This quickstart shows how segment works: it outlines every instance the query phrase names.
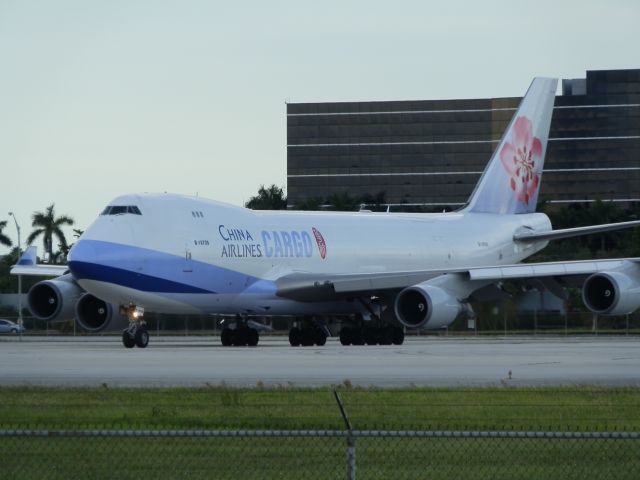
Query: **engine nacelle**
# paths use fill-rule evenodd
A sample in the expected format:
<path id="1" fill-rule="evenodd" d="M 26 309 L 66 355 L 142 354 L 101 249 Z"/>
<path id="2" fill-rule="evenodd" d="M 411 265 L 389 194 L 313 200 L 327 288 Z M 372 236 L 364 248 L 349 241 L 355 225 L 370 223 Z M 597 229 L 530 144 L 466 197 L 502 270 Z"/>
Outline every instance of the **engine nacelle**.
<path id="1" fill-rule="evenodd" d="M 420 284 L 406 288 L 397 295 L 395 302 L 395 310 L 396 318 L 405 326 L 411 328 L 424 328 L 435 329 L 450 325 L 461 311 L 463 306 L 456 296 L 440 286 L 431 285 L 428 281 Z"/>
<path id="2" fill-rule="evenodd" d="M 631 313 L 640 307 L 640 278 L 621 272 L 603 272 L 594 274 L 587 278 L 582 289 L 582 296 L 585 306 L 592 312 L 605 315 L 623 315 Z"/>
<path id="3" fill-rule="evenodd" d="M 78 324 L 84 329 L 90 332 L 99 332 L 105 330 L 117 330 L 124 329 L 128 324 L 128 320 L 126 316 L 120 314 L 118 305 L 108 303 L 86 292 L 77 302 L 75 311 Z"/>
<path id="4" fill-rule="evenodd" d="M 28 306 L 33 315 L 40 320 L 51 321 L 64 321 L 74 319 L 75 307 L 78 298 L 82 295 L 83 291 L 75 282 L 69 273 L 53 279 L 40 282 L 34 285 L 29 291 L 27 297 Z"/>

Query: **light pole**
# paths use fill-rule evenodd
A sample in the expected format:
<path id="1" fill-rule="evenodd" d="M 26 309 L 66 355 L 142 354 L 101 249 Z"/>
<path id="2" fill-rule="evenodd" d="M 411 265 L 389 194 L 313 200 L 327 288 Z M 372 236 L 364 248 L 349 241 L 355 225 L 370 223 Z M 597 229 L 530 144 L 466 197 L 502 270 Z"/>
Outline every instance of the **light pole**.
<path id="1" fill-rule="evenodd" d="M 18 274 L 18 323 L 20 327 L 19 336 L 20 334 L 20 340 L 22 340 L 22 329 L 23 325 L 22 308 L 22 287 L 21 276 L 22 275 Z M 18 241 L 18 262 L 22 254 L 20 232 L 20 228 L 15 215 L 13 212 L 9 212 L 9 216 L 13 217 L 17 231 Z"/>

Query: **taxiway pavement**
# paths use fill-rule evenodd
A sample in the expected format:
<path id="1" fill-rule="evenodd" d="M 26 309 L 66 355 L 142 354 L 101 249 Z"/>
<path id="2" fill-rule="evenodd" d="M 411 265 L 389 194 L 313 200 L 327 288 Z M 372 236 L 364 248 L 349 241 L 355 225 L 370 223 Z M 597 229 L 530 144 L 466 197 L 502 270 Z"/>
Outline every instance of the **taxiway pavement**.
<path id="1" fill-rule="evenodd" d="M 70 337 L 62 338 L 25 336 L 21 342 L 15 337 L 0 337 L 0 385 L 98 386 L 103 384 L 126 387 L 226 385 L 241 386 L 270 385 L 321 386 L 349 382 L 354 385 L 387 387 L 424 386 L 436 387 L 510 385 L 516 386 L 585 385 L 640 386 L 640 338 L 634 337 L 409 337 L 403 346 L 343 346 L 335 339 L 330 339 L 324 347 L 290 347 L 283 337 L 262 337 L 258 347 L 222 347 L 217 337 L 152 337 L 146 349 L 125 349 L 118 337 Z"/>

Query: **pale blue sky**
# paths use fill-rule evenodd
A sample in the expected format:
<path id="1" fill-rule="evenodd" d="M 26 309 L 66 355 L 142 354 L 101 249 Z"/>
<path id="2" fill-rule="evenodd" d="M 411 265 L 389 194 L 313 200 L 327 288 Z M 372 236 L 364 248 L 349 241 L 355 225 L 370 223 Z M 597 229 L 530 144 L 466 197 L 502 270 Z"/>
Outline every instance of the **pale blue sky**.
<path id="1" fill-rule="evenodd" d="M 256 192 L 260 184 L 286 185 L 286 102 L 472 98 L 522 95 L 535 75 L 580 78 L 590 69 L 640 68 L 640 3 L 636 0 L 584 1 L 539 0 L 535 2 L 485 0 L 481 2 L 377 1 L 178 1 L 0 0 L 0 157 L 3 179 L 0 195 L 0 220 L 11 221 L 4 232 L 16 241 L 15 227 L 7 212 L 13 210 L 21 223 L 24 239 L 31 230 L 31 214 L 55 201 L 57 212 L 75 216 L 78 228 L 85 228 L 113 196 L 139 191 L 164 191 L 204 196 L 240 205 Z"/>

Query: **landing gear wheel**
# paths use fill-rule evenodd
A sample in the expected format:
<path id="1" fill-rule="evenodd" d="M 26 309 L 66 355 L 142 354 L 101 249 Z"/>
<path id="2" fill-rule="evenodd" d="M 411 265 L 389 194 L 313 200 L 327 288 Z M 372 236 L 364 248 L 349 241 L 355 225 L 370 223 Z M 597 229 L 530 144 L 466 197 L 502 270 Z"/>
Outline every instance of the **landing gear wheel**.
<path id="1" fill-rule="evenodd" d="M 351 337 L 353 346 L 354 345 L 364 345 L 365 343 L 364 339 L 363 330 L 362 328 L 354 328 L 352 331 L 352 337 Z"/>
<path id="2" fill-rule="evenodd" d="M 378 329 L 376 328 L 363 328 L 362 331 L 362 337 L 364 341 L 365 344 L 370 345 L 376 345 L 378 342 Z"/>
<path id="3" fill-rule="evenodd" d="M 135 339 L 131 337 L 131 336 L 128 329 L 125 329 L 122 334 L 122 342 L 125 348 L 133 348 L 135 345 Z"/>
<path id="4" fill-rule="evenodd" d="M 393 339 L 392 341 L 394 345 L 402 345 L 405 337 L 404 332 L 402 328 L 394 325 L 393 330 Z"/>
<path id="5" fill-rule="evenodd" d="M 149 342 L 149 335 L 147 329 L 143 327 L 138 327 L 135 334 L 135 345 L 140 348 L 146 348 Z"/>
<path id="6" fill-rule="evenodd" d="M 250 346 L 257 346 L 257 345 L 259 341 L 259 336 L 258 331 L 252 328 L 249 328 L 247 332 L 247 345 Z"/>
<path id="7" fill-rule="evenodd" d="M 319 329 L 318 328 L 315 332 L 315 336 L 314 343 L 318 346 L 323 346 L 325 345 L 327 340 L 327 336 L 325 332 Z"/>
<path id="8" fill-rule="evenodd" d="M 225 346 L 231 346 L 233 342 L 233 332 L 232 330 L 228 328 L 224 328 L 220 336 L 222 345 Z"/>
<path id="9" fill-rule="evenodd" d="M 302 336 L 302 332 L 299 328 L 295 327 L 294 327 L 290 329 L 289 334 L 289 339 L 290 345 L 296 347 L 301 345 Z"/>
<path id="10" fill-rule="evenodd" d="M 342 327 L 340 331 L 340 342 L 343 346 L 347 346 L 351 344 L 352 342 L 352 329 L 348 327 Z"/>
<path id="11" fill-rule="evenodd" d="M 315 333 L 312 329 L 308 328 L 304 328 L 301 332 L 301 345 L 304 346 L 313 346 L 314 344 L 314 339 Z"/>
<path id="12" fill-rule="evenodd" d="M 234 332 L 233 331 L 232 344 L 235 346 L 243 346 L 247 345 L 248 341 L 248 335 L 246 330 L 248 329 L 244 328 L 236 328 Z"/>
<path id="13" fill-rule="evenodd" d="M 393 342 L 393 338 L 394 330 L 392 326 L 384 326 L 380 331 L 380 345 L 391 345 Z"/>

